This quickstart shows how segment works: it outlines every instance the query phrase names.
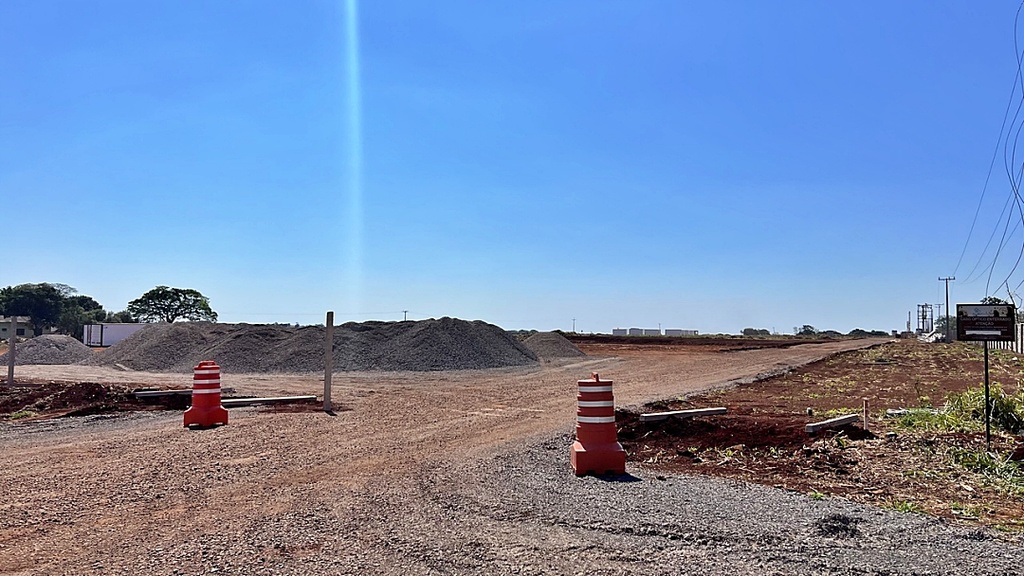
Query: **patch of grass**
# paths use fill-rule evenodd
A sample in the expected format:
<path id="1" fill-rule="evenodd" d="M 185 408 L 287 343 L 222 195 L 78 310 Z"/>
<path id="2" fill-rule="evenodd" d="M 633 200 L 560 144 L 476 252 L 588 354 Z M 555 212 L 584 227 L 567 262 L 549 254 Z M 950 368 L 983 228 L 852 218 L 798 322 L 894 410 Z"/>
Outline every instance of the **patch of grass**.
<path id="1" fill-rule="evenodd" d="M 820 412 L 816 412 L 817 415 L 825 419 L 830 419 L 835 417 L 848 415 L 851 414 L 862 414 L 862 408 L 836 408 L 825 410 Z"/>
<path id="2" fill-rule="evenodd" d="M 936 431 L 967 432 L 976 432 L 984 429 L 985 402 L 983 387 L 975 387 L 958 394 L 952 394 L 947 398 L 944 408 L 940 411 L 925 409 L 915 409 L 895 420 L 895 425 L 900 428 Z M 1024 389 L 1007 393 L 997 381 L 990 386 L 991 416 L 992 425 L 997 429 L 1013 434 L 1017 434 L 1024 430 Z"/>
<path id="3" fill-rule="evenodd" d="M 984 429 L 983 422 L 975 420 L 969 417 L 965 417 L 961 414 L 944 411 L 937 411 L 925 408 L 910 409 L 906 414 L 894 419 L 894 425 L 898 428 L 913 430 L 963 432 L 976 432 Z"/>
<path id="4" fill-rule="evenodd" d="M 819 501 L 824 499 L 828 496 L 821 492 L 815 490 L 808 493 L 808 496 L 813 500 Z"/>
<path id="5" fill-rule="evenodd" d="M 10 414 L 8 417 L 9 420 L 15 420 L 27 418 L 37 415 L 34 411 L 26 410 L 22 410 Z"/>
<path id="6" fill-rule="evenodd" d="M 1024 471 L 1018 463 L 993 453 L 956 447 L 951 447 L 947 453 L 951 461 L 969 471 L 980 475 L 993 486 L 1015 494 L 1024 494 Z"/>

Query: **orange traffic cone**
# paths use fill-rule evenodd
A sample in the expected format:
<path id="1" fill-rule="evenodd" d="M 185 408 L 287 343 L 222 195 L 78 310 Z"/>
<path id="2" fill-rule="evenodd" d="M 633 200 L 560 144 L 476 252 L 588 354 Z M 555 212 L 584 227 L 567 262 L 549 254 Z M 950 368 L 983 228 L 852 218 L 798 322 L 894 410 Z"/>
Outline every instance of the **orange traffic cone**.
<path id="1" fill-rule="evenodd" d="M 194 426 L 205 427 L 228 423 L 228 412 L 221 404 L 220 368 L 214 361 L 201 361 L 194 369 L 192 400 L 192 406 L 184 412 L 184 427 Z"/>
<path id="2" fill-rule="evenodd" d="M 595 474 L 625 474 L 625 451 L 617 440 L 613 390 L 613 380 L 600 381 L 598 373 L 593 373 L 591 379 L 578 381 L 578 401 L 576 435 L 577 439 L 571 447 L 571 463 L 576 475 Z"/>

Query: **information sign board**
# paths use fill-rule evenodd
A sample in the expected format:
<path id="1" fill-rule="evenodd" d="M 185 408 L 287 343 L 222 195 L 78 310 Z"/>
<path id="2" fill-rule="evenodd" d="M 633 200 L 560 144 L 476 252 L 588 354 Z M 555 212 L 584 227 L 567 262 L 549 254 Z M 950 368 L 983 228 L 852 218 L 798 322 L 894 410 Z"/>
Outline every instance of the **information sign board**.
<path id="1" fill-rule="evenodd" d="M 1015 341 L 1015 325 L 1016 313 L 1015 306 L 1008 304 L 982 304 L 957 304 L 957 339 L 965 341 Z"/>

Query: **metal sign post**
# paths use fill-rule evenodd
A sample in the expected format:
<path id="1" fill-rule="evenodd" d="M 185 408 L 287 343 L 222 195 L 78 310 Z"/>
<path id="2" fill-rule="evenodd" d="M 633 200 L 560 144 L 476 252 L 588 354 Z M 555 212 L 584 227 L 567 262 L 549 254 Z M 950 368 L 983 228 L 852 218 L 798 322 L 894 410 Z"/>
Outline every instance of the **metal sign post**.
<path id="1" fill-rule="evenodd" d="M 957 304 L 957 336 L 959 340 L 972 341 L 982 341 L 984 348 L 984 387 L 985 409 L 986 450 L 991 451 L 991 406 L 989 380 L 989 341 L 1015 341 L 1016 308 L 1012 304 L 978 304 Z"/>
<path id="2" fill-rule="evenodd" d="M 984 413 L 985 423 L 986 451 L 991 452 L 991 431 L 990 427 L 991 409 L 989 379 L 989 346 L 988 341 L 984 341 L 984 387 L 985 409 Z"/>

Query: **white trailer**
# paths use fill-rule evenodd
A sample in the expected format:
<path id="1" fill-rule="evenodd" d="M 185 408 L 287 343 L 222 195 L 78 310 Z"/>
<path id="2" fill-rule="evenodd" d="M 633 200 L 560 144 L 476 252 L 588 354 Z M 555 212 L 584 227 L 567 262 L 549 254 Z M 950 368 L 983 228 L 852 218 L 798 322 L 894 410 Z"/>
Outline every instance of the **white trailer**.
<path id="1" fill-rule="evenodd" d="M 106 323 L 102 324 L 89 324 L 84 326 L 83 342 L 88 346 L 97 347 L 108 347 L 126 338 L 135 332 L 146 326 L 146 324 L 138 323 Z"/>

